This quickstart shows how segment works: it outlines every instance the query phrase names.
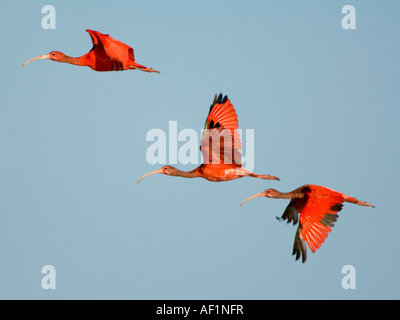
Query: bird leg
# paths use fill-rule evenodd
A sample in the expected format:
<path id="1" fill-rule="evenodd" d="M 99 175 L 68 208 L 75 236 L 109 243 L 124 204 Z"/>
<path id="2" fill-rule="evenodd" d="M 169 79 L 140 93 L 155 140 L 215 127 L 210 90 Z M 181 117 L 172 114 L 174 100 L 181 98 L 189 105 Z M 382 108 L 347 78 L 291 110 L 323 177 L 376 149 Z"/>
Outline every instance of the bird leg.
<path id="1" fill-rule="evenodd" d="M 131 66 L 131 69 L 138 69 L 142 71 L 149 72 L 153 72 L 161 74 L 160 73 L 160 72 L 154 69 L 139 65 L 138 65 Z"/>
<path id="2" fill-rule="evenodd" d="M 279 181 L 280 179 L 278 177 L 266 174 L 262 175 L 256 175 L 255 177 L 257 178 L 269 180 L 277 180 Z"/>
<path id="3" fill-rule="evenodd" d="M 348 196 L 344 194 L 342 194 L 342 195 L 344 199 L 344 201 L 352 203 L 363 206 L 375 207 L 374 206 L 364 201 L 360 201 L 355 198 Z"/>
<path id="4" fill-rule="evenodd" d="M 237 169 L 237 173 L 239 170 L 239 175 L 254 177 L 256 178 L 268 180 L 280 180 L 278 177 L 266 174 L 262 175 L 259 175 L 257 174 L 244 169 Z"/>
<path id="5" fill-rule="evenodd" d="M 150 68 L 146 68 L 141 71 L 150 72 L 154 72 L 160 74 L 160 72 L 154 69 Z"/>

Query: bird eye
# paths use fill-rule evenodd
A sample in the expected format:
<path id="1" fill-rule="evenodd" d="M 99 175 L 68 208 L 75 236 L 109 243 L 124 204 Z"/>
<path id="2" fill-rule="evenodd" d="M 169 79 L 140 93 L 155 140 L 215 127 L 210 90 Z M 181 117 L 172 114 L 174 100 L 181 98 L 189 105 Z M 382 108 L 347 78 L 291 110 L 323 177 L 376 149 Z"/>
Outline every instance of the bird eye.
<path id="1" fill-rule="evenodd" d="M 55 53 L 52 53 L 53 56 L 55 56 Z"/>

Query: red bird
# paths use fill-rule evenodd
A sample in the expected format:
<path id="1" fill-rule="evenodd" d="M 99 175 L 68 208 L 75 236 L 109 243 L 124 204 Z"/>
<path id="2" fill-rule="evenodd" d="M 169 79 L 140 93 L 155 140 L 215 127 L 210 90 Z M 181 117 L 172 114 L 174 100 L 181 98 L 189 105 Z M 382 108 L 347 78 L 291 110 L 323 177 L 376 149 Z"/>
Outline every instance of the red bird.
<path id="1" fill-rule="evenodd" d="M 337 211 L 341 211 L 344 202 L 348 202 L 363 206 L 367 206 L 374 207 L 374 206 L 363 201 L 361 201 L 334 190 L 321 186 L 308 184 L 310 185 L 304 185 L 290 192 L 284 193 L 278 191 L 274 189 L 268 189 L 263 192 L 254 195 L 243 201 L 240 205 L 241 206 L 247 201 L 253 198 L 258 197 L 292 199 L 279 220 L 287 220 L 289 224 L 293 219 L 293 225 L 296 225 L 298 221 L 298 213 L 300 213 L 300 221 L 296 232 L 292 255 L 296 254 L 296 261 L 302 256 L 302 262 L 304 263 L 307 257 L 306 252 L 307 251 L 306 242 L 313 253 L 320 247 L 327 237 L 338 217 Z"/>
<path id="2" fill-rule="evenodd" d="M 221 93 L 220 95 L 215 97 L 205 123 L 200 149 L 202 153 L 204 161 L 200 166 L 189 172 L 185 172 L 168 165 L 148 173 L 142 177 L 136 182 L 139 182 L 148 175 L 159 173 L 174 176 L 189 178 L 201 177 L 213 182 L 228 181 L 248 176 L 262 179 L 275 180 L 280 180 L 277 177 L 268 175 L 259 175 L 242 168 L 240 151 L 241 147 L 240 136 L 238 132 L 238 121 L 236 111 L 227 96 L 223 97 Z"/>
<path id="3" fill-rule="evenodd" d="M 89 30 L 85 30 L 89 33 L 92 39 L 93 45 L 92 49 L 86 54 L 80 57 L 74 58 L 75 57 L 70 57 L 58 51 L 53 51 L 47 54 L 33 58 L 27 61 L 22 65 L 23 67 L 28 63 L 34 60 L 41 59 L 49 59 L 54 61 L 68 63 L 81 66 L 88 66 L 96 71 L 117 71 L 133 69 L 138 69 L 143 71 L 160 73 L 160 72 L 151 68 L 148 68 L 135 62 L 134 53 L 133 49 L 129 46 L 111 37 L 107 34 L 103 34 L 97 31 Z"/>

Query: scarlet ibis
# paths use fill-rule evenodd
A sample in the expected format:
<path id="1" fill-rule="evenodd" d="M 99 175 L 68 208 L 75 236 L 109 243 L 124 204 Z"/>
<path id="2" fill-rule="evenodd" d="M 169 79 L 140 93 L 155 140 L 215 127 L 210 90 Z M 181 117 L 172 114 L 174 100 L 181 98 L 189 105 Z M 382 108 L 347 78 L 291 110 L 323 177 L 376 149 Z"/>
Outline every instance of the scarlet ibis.
<path id="1" fill-rule="evenodd" d="M 117 71 L 133 69 L 138 69 L 147 72 L 152 72 L 161 73 L 158 71 L 136 63 L 133 49 L 129 46 L 111 37 L 107 34 L 103 34 L 97 31 L 87 29 L 86 31 L 89 33 L 92 39 L 93 45 L 92 49 L 86 54 L 80 57 L 70 57 L 58 51 L 53 51 L 47 54 L 33 58 L 27 61 L 22 65 L 23 67 L 30 62 L 39 59 L 49 59 L 54 61 L 68 63 L 81 66 L 88 66 L 96 71 Z"/>
<path id="2" fill-rule="evenodd" d="M 205 127 L 202 136 L 200 149 L 202 153 L 204 161 L 200 166 L 191 171 L 187 172 L 182 171 L 174 167 L 167 165 L 157 170 L 152 171 L 146 174 L 137 181 L 138 183 L 144 178 L 152 174 L 157 173 L 188 178 L 192 178 L 201 177 L 213 182 L 228 181 L 248 176 L 262 179 L 273 180 L 279 180 L 279 178 L 269 175 L 259 175 L 242 168 L 241 157 L 240 151 L 241 147 L 240 136 L 238 132 L 238 121 L 236 111 L 227 96 L 223 97 L 220 93 L 219 96 L 215 95 L 214 99 L 205 122 Z"/>
<path id="3" fill-rule="evenodd" d="M 346 195 L 340 192 L 321 186 L 308 184 L 286 193 L 280 192 L 274 189 L 268 189 L 263 192 L 254 195 L 243 201 L 240 205 L 241 206 L 247 201 L 256 197 L 291 199 L 280 220 L 287 220 L 287 224 L 293 221 L 293 226 L 300 220 L 296 233 L 294 242 L 293 253 L 297 261 L 302 255 L 302 262 L 305 263 L 307 256 L 307 251 L 306 242 L 313 253 L 320 247 L 327 237 L 338 217 L 337 212 L 342 210 L 343 202 L 348 202 L 363 206 L 375 207 L 373 205 Z M 298 213 L 300 217 L 298 220 Z"/>

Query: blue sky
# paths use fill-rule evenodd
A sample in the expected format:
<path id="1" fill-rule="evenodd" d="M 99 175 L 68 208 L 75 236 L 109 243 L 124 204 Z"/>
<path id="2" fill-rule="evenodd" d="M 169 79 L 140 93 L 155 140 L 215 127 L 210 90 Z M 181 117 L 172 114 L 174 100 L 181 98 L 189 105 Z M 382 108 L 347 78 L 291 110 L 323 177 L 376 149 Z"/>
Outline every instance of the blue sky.
<path id="1" fill-rule="evenodd" d="M 399 105 L 399 2 L 390 0 L 378 5 L 378 1 L 253 1 L 218 1 L 197 2 L 177 1 L 120 1 L 114 4 L 91 1 L 0 1 L 2 49 L 1 55 L 0 136 L 0 238 L 1 248 L 0 299 L 396 299 L 400 298 L 398 208 L 400 116 Z M 229 96 L 238 113 L 240 129 L 254 129 L 255 172 L 277 175 L 282 181 L 269 181 L 247 178 L 222 183 L 154 175 L 136 184 L 141 175 L 162 166 L 146 162 L 147 132 L 156 127 L 168 132 L 169 121 L 177 121 L 178 130 L 190 128 L 200 133 L 215 93 L 221 92 Z M 308 183 L 323 185 L 376 205 L 374 209 L 346 203 L 334 228 L 323 245 L 302 264 L 291 255 L 296 227 L 276 220 L 288 205 L 286 200 L 258 198 L 238 207 L 244 199 L 267 188 L 289 191 Z M 78 57 L 92 48 L 91 40 L 85 29 L 100 31 L 132 46 L 138 63 L 161 71 L 160 75 L 134 71 L 100 73 L 87 68 L 41 60 L 21 67 L 30 58 L 56 50 Z M 341 8 L 349 3 L 356 8 L 356 30 L 343 30 Z M 42 29 L 42 7 L 49 4 L 56 8 L 56 30 Z M 56 290 L 44 290 L 41 285 L 44 265 L 54 265 L 56 272 Z M 356 271 L 356 290 L 344 290 L 341 285 L 344 265 L 353 265 Z M 196 166 L 176 164 L 181 170 L 191 170 Z"/>

